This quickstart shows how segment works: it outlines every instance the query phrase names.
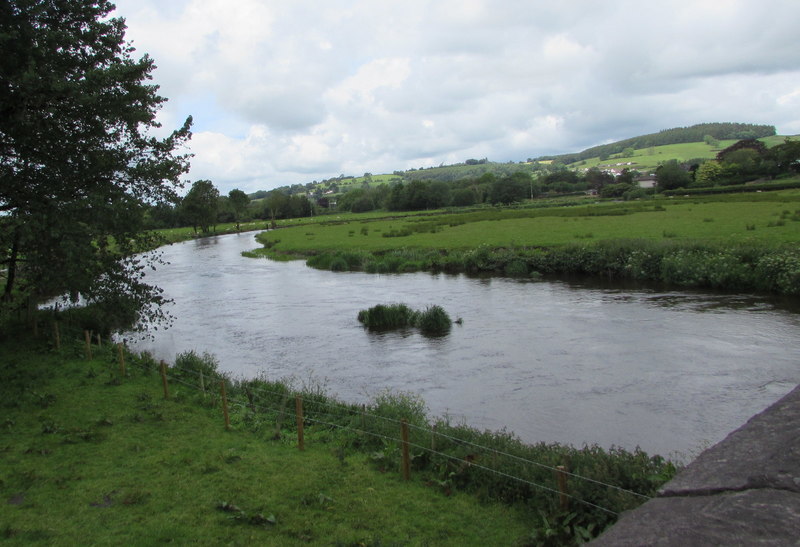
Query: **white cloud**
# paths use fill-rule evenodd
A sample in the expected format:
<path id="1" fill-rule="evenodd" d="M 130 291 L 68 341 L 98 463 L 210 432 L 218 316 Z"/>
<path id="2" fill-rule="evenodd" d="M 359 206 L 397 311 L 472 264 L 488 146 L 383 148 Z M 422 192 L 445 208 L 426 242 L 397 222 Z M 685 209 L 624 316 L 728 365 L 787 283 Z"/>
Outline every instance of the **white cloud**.
<path id="1" fill-rule="evenodd" d="M 327 2 L 260 0 L 117 0 L 118 14 L 128 19 L 129 35 L 141 53 L 149 52 L 159 66 L 154 78 L 170 101 L 158 117 L 168 127 L 178 127 L 189 113 L 195 117 L 192 178 L 210 178 L 224 192 L 235 186 L 251 191 L 343 174 L 376 173 L 485 156 L 496 161 L 521 160 L 543 154 L 575 151 L 601 142 L 705 121 L 737 121 L 773 124 L 783 133 L 800 132 L 796 22 L 800 17 L 800 3 L 783 0 L 668 0 L 644 3 L 630 0 L 551 2 L 524 0 L 408 0 L 404 1 L 334 0 Z"/>

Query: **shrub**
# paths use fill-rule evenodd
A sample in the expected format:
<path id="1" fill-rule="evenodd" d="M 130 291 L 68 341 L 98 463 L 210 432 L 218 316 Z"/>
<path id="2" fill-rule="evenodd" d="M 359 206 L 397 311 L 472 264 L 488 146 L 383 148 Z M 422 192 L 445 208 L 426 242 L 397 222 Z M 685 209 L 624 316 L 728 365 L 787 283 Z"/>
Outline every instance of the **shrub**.
<path id="1" fill-rule="evenodd" d="M 450 332 L 452 326 L 452 322 L 449 316 L 444 309 L 437 305 L 429 307 L 423 312 L 419 313 L 417 325 L 422 333 L 431 336 L 440 336 L 445 335 Z"/>
<path id="2" fill-rule="evenodd" d="M 200 374 L 207 380 L 214 378 L 218 378 L 222 376 L 218 371 L 218 361 L 214 355 L 204 352 L 201 356 L 193 351 L 190 351 L 179 354 L 176 358 L 174 367 L 177 376 L 186 376 L 190 381 L 197 382 Z"/>
<path id="3" fill-rule="evenodd" d="M 417 327 L 424 334 L 430 336 L 441 336 L 447 334 L 452 326 L 452 322 L 448 314 L 439 306 L 434 305 L 422 312 L 416 311 L 403 304 L 393 304 L 391 305 L 377 305 L 366 310 L 361 310 L 358 314 L 358 321 L 371 330 L 384 330 Z"/>
<path id="4" fill-rule="evenodd" d="M 528 267 L 525 261 L 521 259 L 514 259 L 507 263 L 504 271 L 507 276 L 517 277 L 526 276 L 528 275 Z"/>
<path id="5" fill-rule="evenodd" d="M 377 305 L 367 310 L 361 310 L 358 315 L 358 321 L 371 330 L 384 330 L 410 327 L 415 325 L 416 321 L 416 312 L 404 304 L 393 304 L 391 305 Z"/>
<path id="6" fill-rule="evenodd" d="M 339 271 L 348 271 L 350 270 L 349 266 L 347 262 L 344 257 L 339 256 L 335 256 L 331 261 L 329 265 L 329 269 L 334 272 Z"/>

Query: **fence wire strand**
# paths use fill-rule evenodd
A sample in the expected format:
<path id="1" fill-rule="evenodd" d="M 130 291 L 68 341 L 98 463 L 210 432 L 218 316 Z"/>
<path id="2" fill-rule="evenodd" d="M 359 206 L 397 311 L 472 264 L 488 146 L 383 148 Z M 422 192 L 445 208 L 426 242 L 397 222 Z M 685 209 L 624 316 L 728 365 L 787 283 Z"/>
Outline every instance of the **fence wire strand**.
<path id="1" fill-rule="evenodd" d="M 443 433 L 438 430 L 415 425 L 406 422 L 409 427 L 421 432 L 442 437 L 457 443 L 465 444 L 490 453 L 566 475 L 575 479 L 592 483 L 645 499 L 652 499 L 649 496 L 587 477 L 518 456 Z M 372 418 L 398 425 L 403 421 L 384 416 L 368 413 L 357 408 L 349 408 L 343 404 L 338 404 L 322 400 L 304 398 L 297 394 L 306 402 L 345 410 L 345 414 L 337 414 L 313 411 L 314 415 L 331 416 L 339 419 L 346 416 L 355 417 Z M 474 462 L 468 462 L 470 466 L 553 493 L 565 496 L 576 501 L 614 515 L 619 513 L 566 493 Z M 304 415 L 305 420 L 327 426 L 377 438 L 396 443 L 403 443 L 402 439 L 360 429 L 355 429 L 350 427 L 321 420 L 310 415 Z M 286 404 L 283 409 L 237 400 L 228 395 L 229 405 L 245 409 L 275 412 L 280 415 L 297 418 L 297 414 Z M 461 458 L 410 442 L 408 446 L 455 461 L 464 462 Z M 255 393 L 268 393 L 288 400 L 293 397 L 287 392 L 272 391 L 259 386 L 247 389 Z M 187 382 L 175 375 L 167 376 L 183 385 L 202 392 L 201 387 Z M 170 369 L 193 374 L 200 377 L 203 372 L 172 366 Z M 230 380 L 222 376 L 221 381 Z"/>

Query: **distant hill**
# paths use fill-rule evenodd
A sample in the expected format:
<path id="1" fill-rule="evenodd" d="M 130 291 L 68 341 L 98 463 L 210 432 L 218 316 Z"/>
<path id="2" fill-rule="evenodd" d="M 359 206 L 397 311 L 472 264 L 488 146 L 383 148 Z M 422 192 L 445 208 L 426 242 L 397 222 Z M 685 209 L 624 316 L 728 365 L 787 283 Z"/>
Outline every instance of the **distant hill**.
<path id="1" fill-rule="evenodd" d="M 355 188 L 374 187 L 381 184 L 405 183 L 416 180 L 432 182 L 437 181 L 450 183 L 460 180 L 477 178 L 487 173 L 500 177 L 507 176 L 519 171 L 534 172 L 542 170 L 550 163 L 557 162 L 571 167 L 584 169 L 595 166 L 607 166 L 609 160 L 625 160 L 631 169 L 647 171 L 669 159 L 684 161 L 697 158 L 713 158 L 720 149 L 738 140 L 749 138 L 761 138 L 770 146 L 784 141 L 776 135 L 775 126 L 740 123 L 704 123 L 688 127 L 674 128 L 585 149 L 581 152 L 538 157 L 527 161 L 498 163 L 482 159 L 468 159 L 461 163 L 400 171 L 388 174 L 341 175 L 328 179 L 278 188 L 276 190 L 289 194 L 337 195 Z M 253 199 L 266 198 L 267 191 L 262 190 L 249 195 Z"/>
<path id="2" fill-rule="evenodd" d="M 644 135 L 586 149 L 581 152 L 552 156 L 544 156 L 534 159 L 538 161 L 558 161 L 566 165 L 591 158 L 598 157 L 602 159 L 607 158 L 614 154 L 621 154 L 627 149 L 644 149 L 652 147 L 686 143 L 703 142 L 707 136 L 717 140 L 735 140 L 768 137 L 776 135 L 776 128 L 771 125 L 760 125 L 740 123 L 704 123 L 686 127 L 667 129 L 652 134 Z"/>

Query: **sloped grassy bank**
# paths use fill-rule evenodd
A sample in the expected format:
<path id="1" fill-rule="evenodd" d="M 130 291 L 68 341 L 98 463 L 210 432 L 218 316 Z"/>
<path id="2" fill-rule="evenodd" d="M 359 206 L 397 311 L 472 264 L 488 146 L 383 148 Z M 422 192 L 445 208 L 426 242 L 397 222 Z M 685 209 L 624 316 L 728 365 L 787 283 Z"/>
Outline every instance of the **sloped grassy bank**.
<path id="1" fill-rule="evenodd" d="M 126 353 L 127 373 L 122 377 L 115 346 L 93 347 L 94 359 L 86 360 L 82 343 L 68 342 L 56 351 L 49 342 L 0 340 L 0 383 L 4 420 L 0 436 L 0 496 L 0 534 L 11 543 L 154 543 L 167 541 L 221 543 L 378 545 L 383 544 L 567 544 L 596 535 L 617 518 L 614 514 L 635 507 L 676 472 L 673 463 L 637 450 L 522 443 L 512 433 L 482 431 L 428 415 L 423 401 L 411 395 L 385 392 L 364 406 L 342 403 L 312 384 L 298 387 L 292 381 L 234 380 L 218 372 L 213 356 L 183 353 L 168 370 L 170 396 L 164 400 L 158 366 L 151 357 Z M 411 481 L 400 480 L 399 420 L 410 423 Z M 306 451 L 297 451 L 294 396 L 303 397 Z M 561 464 L 572 474 L 568 480 L 569 508 L 561 508 L 554 468 Z M 231 430 L 224 430 L 219 383 L 225 384 L 230 407 Z"/>
<path id="2" fill-rule="evenodd" d="M 548 248 L 506 247 L 497 248 L 486 245 L 467 250 L 399 249 L 383 252 L 348 250 L 324 252 L 307 257 L 307 264 L 314 268 L 335 271 L 364 271 L 370 273 L 396 273 L 420 271 L 499 275 L 519 277 L 539 277 L 545 275 L 588 275 L 614 280 L 628 280 L 663 283 L 681 287 L 766 292 L 784 295 L 800 295 L 800 245 L 783 245 L 731 244 L 712 242 L 660 241 L 633 239 L 623 239 Z"/>

